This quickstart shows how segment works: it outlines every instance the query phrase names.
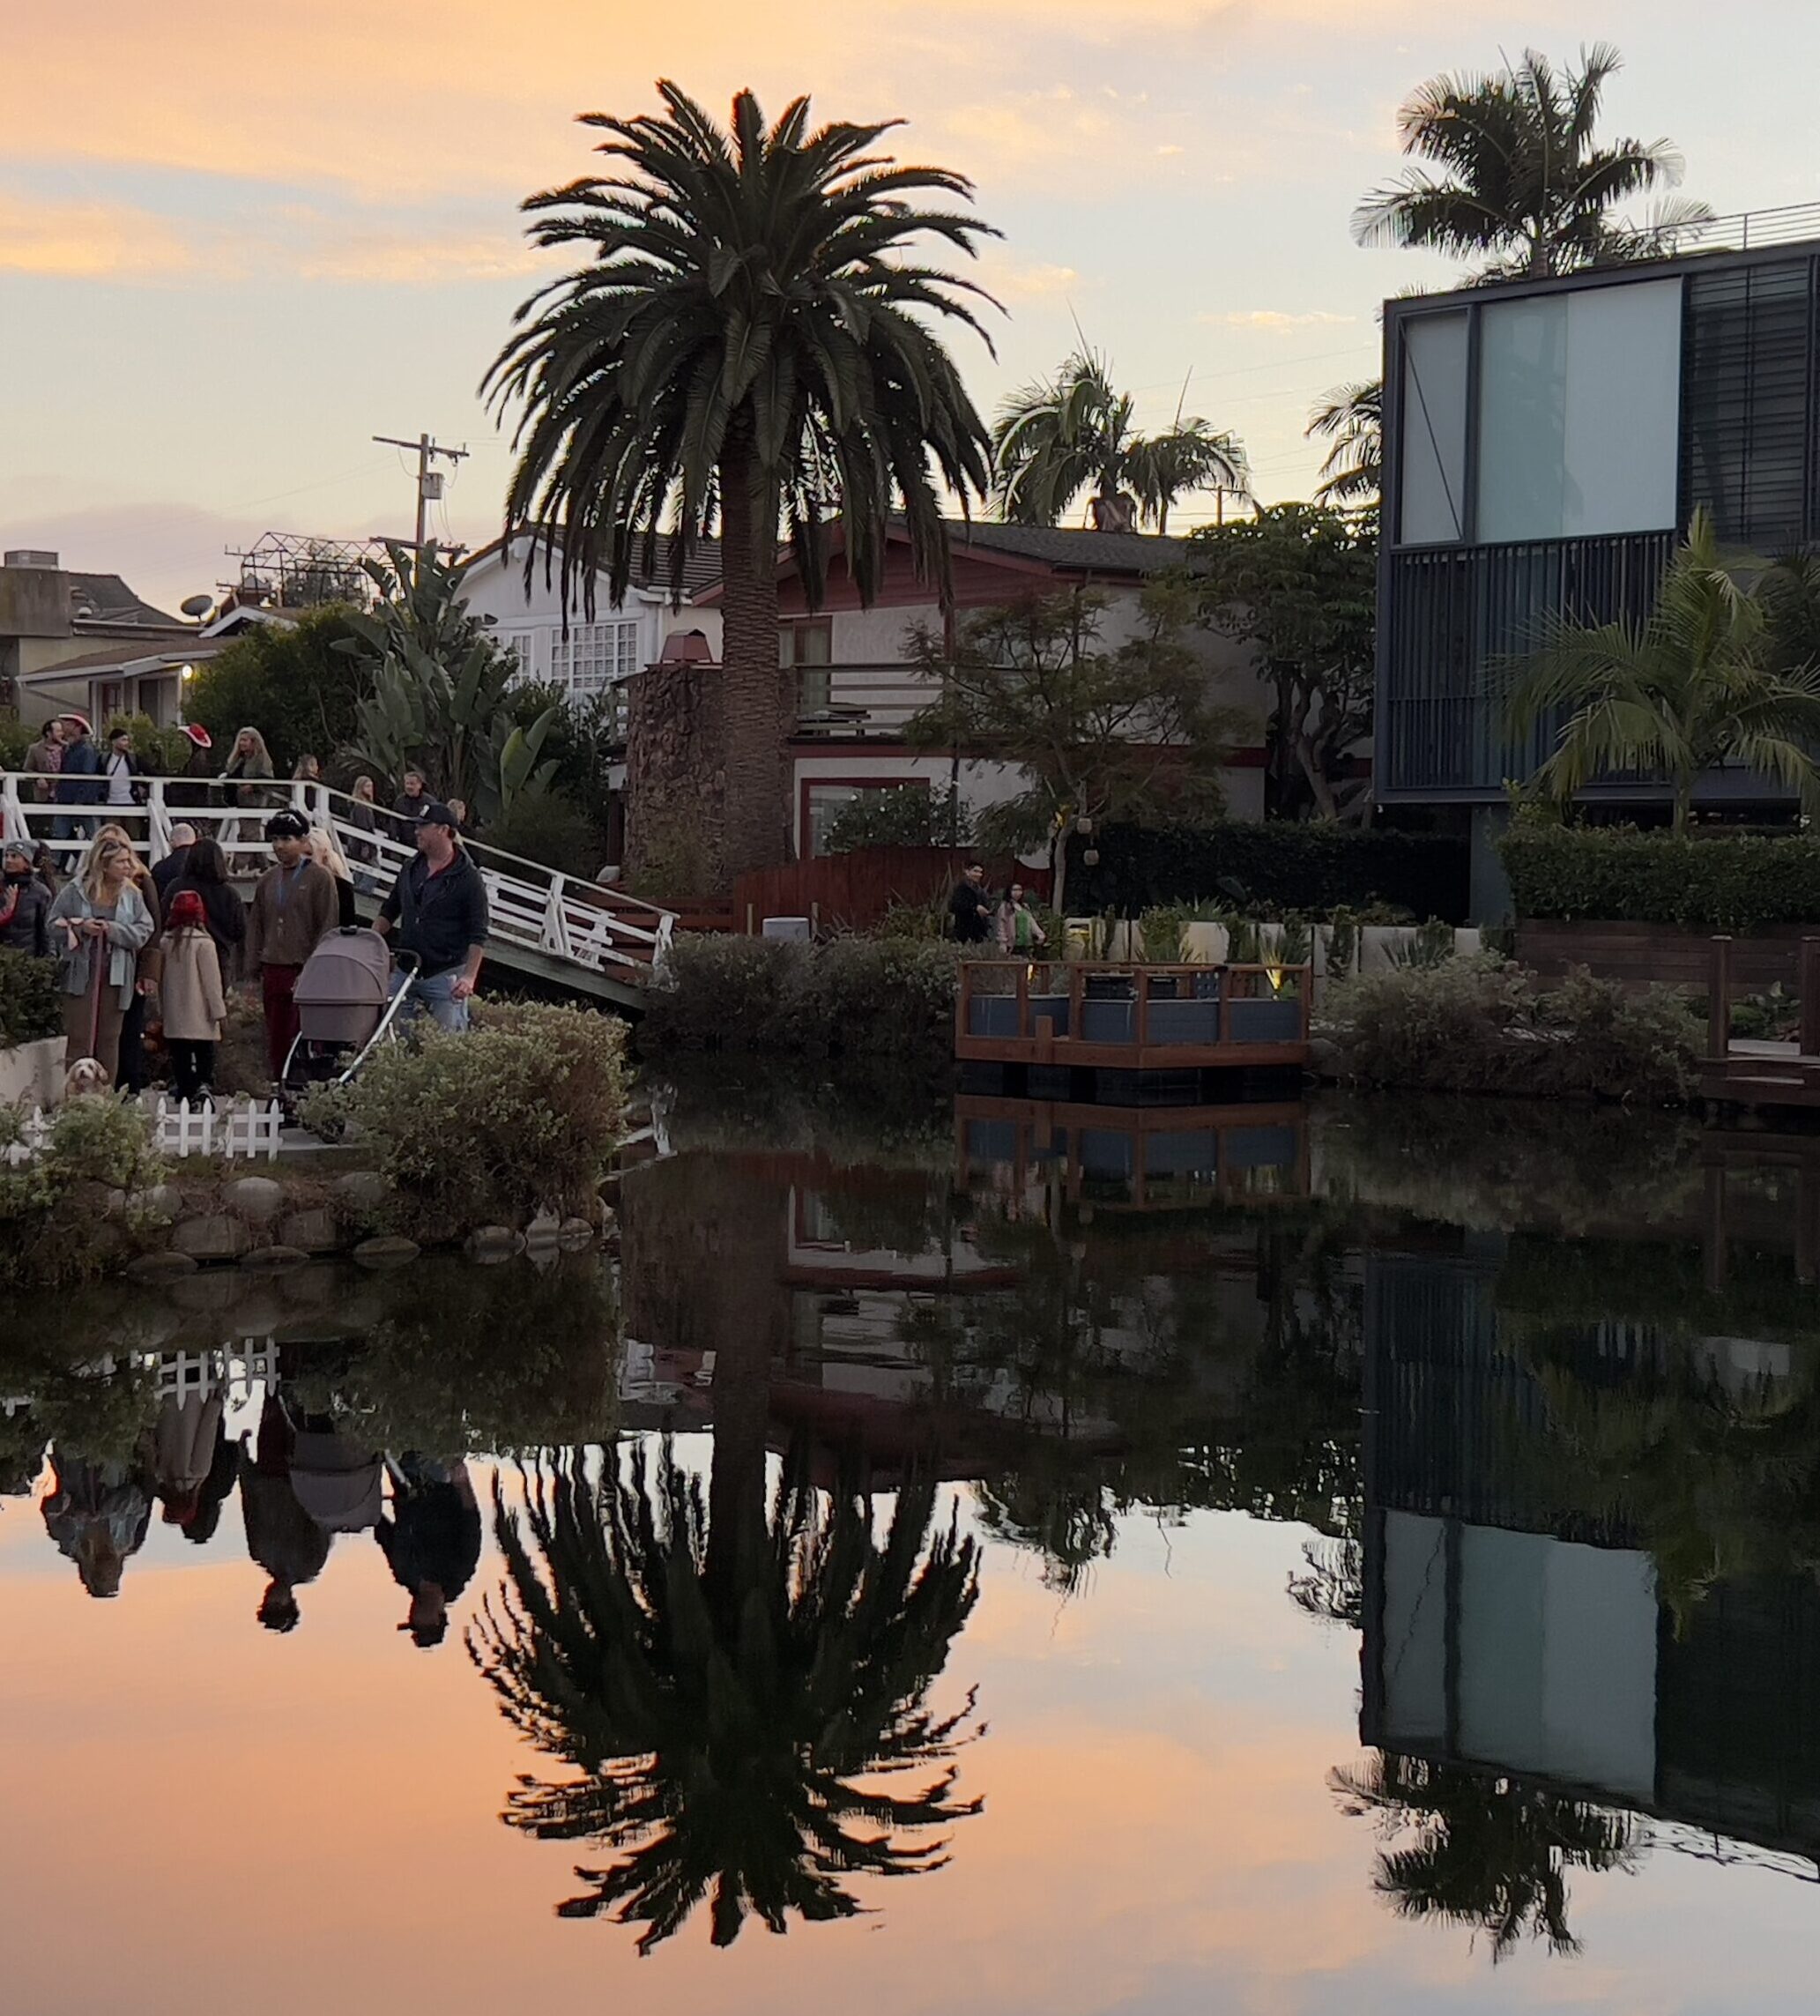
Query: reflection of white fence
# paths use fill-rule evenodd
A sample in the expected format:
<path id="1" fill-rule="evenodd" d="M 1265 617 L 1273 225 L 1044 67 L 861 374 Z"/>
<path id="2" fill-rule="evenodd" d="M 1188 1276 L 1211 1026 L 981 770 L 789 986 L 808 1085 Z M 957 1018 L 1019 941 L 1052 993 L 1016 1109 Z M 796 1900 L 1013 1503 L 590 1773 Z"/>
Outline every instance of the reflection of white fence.
<path id="1" fill-rule="evenodd" d="M 148 1354 L 137 1361 L 154 1367 L 158 1395 L 181 1402 L 195 1395 L 204 1398 L 219 1391 L 231 1402 L 244 1403 L 250 1397 L 255 1382 L 262 1382 L 269 1391 L 278 1380 L 278 1347 L 270 1335 L 247 1338 L 239 1348 L 212 1347 L 199 1351 L 182 1350 Z"/>
<path id="2" fill-rule="evenodd" d="M 279 780 L 249 787 L 256 804 L 221 803 L 222 787 L 207 780 L 144 779 L 145 803 L 132 806 L 62 806 L 41 800 L 36 789 L 44 780 L 24 773 L 0 772 L 0 836 L 49 844 L 55 852 L 71 858 L 93 827 L 108 820 L 120 823 L 153 863 L 169 852 L 171 827 L 182 822 L 220 842 L 236 879 L 250 879 L 271 864 L 263 826 L 273 809 L 289 805 L 332 834 L 361 894 L 381 897 L 414 853 L 409 822 L 322 785 Z M 576 967 L 606 979 L 637 984 L 667 959 L 675 915 L 606 885 L 575 878 L 481 844 L 464 843 L 487 886 L 491 911 L 490 953 L 509 963 L 514 948 Z"/>
<path id="3" fill-rule="evenodd" d="M 153 1113 L 152 1144 L 159 1153 L 182 1158 L 212 1156 L 228 1159 L 275 1159 L 279 1151 L 284 1121 L 282 1107 L 275 1101 L 253 1102 L 212 1108 L 160 1099 Z M 20 1125 L 19 1138 L 0 1151 L 0 1161 L 15 1169 L 35 1158 L 48 1140 L 53 1120 L 37 1108 Z"/>

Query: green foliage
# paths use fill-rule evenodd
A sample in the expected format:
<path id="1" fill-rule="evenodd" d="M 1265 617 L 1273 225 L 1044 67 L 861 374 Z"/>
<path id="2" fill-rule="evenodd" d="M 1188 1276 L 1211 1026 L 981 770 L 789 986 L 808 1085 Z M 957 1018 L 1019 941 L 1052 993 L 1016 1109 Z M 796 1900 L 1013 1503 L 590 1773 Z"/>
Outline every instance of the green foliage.
<path id="1" fill-rule="evenodd" d="M 1392 969 L 1434 968 L 1455 956 L 1456 948 L 1454 926 L 1432 919 L 1416 927 L 1413 939 L 1386 947 L 1386 957 Z"/>
<path id="2" fill-rule="evenodd" d="M 1404 153 L 1429 164 L 1367 194 L 1353 217 L 1354 236 L 1363 244 L 1386 243 L 1483 261 L 1479 278 L 1548 274 L 1671 250 L 1675 229 L 1711 216 L 1705 205 L 1665 200 L 1650 227 L 1638 228 L 1610 215 L 1616 205 L 1671 188 L 1681 181 L 1682 160 L 1668 141 L 1594 143 L 1604 87 L 1623 63 L 1616 48 L 1601 42 L 1582 51 L 1579 70 L 1561 72 L 1533 49 L 1496 75 L 1443 75 L 1423 85 L 1401 108 L 1399 121 Z"/>
<path id="3" fill-rule="evenodd" d="M 1016 854 L 1046 844 L 1053 857 L 1082 820 L 1142 823 L 1216 817 L 1222 806 L 1220 769 L 1248 724 L 1240 711 L 1213 703 L 1205 667 L 1182 640 L 1194 607 L 1191 591 L 1178 581 L 1153 581 L 1145 591 L 1140 634 L 1110 651 L 1097 643 L 1108 598 L 1095 590 L 1068 590 L 975 613 L 962 624 L 952 658 L 941 634 L 925 626 L 912 634 L 911 655 L 941 696 L 910 719 L 906 737 L 925 748 L 955 748 L 1014 766 L 1028 778 L 1025 789 L 979 815 L 978 841 L 992 851 Z M 1063 862 L 1057 859 L 1057 907 L 1066 908 Z"/>
<path id="4" fill-rule="evenodd" d="M 1305 434 L 1331 443 L 1323 462 L 1315 496 L 1319 502 L 1348 509 L 1376 505 L 1379 495 L 1382 463 L 1383 386 L 1381 378 L 1348 383 L 1332 389 L 1311 417 Z"/>
<path id="5" fill-rule="evenodd" d="M 427 1241 L 446 1241 L 488 1223 L 522 1226 L 542 1208 L 577 1214 L 591 1206 L 621 1134 L 626 1102 L 622 1023 L 587 1010 L 522 1004 L 483 1010 L 470 1030 L 456 1037 L 427 1031 L 421 1041 L 380 1050 L 351 1084 L 314 1093 L 304 1107 L 307 1125 L 334 1138 L 354 1132 L 393 1190 L 389 1213 L 399 1231 Z"/>
<path id="6" fill-rule="evenodd" d="M 1333 986 L 1317 1023 L 1318 1033 L 1334 1046 L 1340 1075 L 1371 1087 L 1558 1097 L 1594 1097 L 1659 1104 L 1687 1099 L 1697 1085 L 1705 1030 L 1683 995 L 1655 987 L 1638 996 L 1578 969 L 1552 987 L 1539 987 L 1520 971 L 1482 955 L 1359 978 Z"/>
<path id="7" fill-rule="evenodd" d="M 1130 916 L 1160 904 L 1242 906 L 1251 914 L 1325 920 L 1342 908 L 1387 922 L 1409 914 L 1457 920 L 1465 915 L 1467 892 L 1467 843 L 1448 837 L 1357 829 L 1328 822 L 1273 822 L 1148 828 L 1111 825 L 1091 837 L 1101 860 L 1091 868 L 1082 861 L 1083 842 L 1071 842 L 1069 883 L 1080 912 L 1111 909 Z"/>
<path id="8" fill-rule="evenodd" d="M 1134 401 L 1115 391 L 1105 360 L 1086 350 L 1067 359 L 1054 378 L 1027 385 L 1002 404 L 993 433 L 994 493 L 1002 517 L 1012 523 L 1055 526 L 1082 491 L 1092 491 L 1095 522 L 1102 530 L 1134 529 L 1139 521 L 1166 532 L 1169 510 L 1185 493 L 1216 487 L 1244 495 L 1250 490 L 1244 449 L 1233 435 L 1216 432 L 1200 417 L 1182 418 L 1156 435 L 1140 435 L 1133 431 Z"/>
<path id="9" fill-rule="evenodd" d="M 63 1030 L 61 1000 L 56 986 L 55 962 L 22 952 L 0 948 L 0 1050 L 54 1037 Z"/>
<path id="10" fill-rule="evenodd" d="M 662 903 L 703 895 L 714 888 L 709 837 L 701 824 L 672 820 L 644 836 L 641 865 L 625 876 L 627 892 L 645 900 Z"/>
<path id="11" fill-rule="evenodd" d="M 598 876 L 605 856 L 605 841 L 598 826 L 577 800 L 560 787 L 543 793 L 522 793 L 485 828 L 485 845 L 515 854 L 575 877 L 592 882 Z"/>
<path id="12" fill-rule="evenodd" d="M 226 761 L 236 732 L 243 725 L 256 726 L 267 740 L 278 774 L 286 777 L 303 753 L 315 753 L 325 761 L 356 740 L 359 703 L 366 681 L 360 666 L 341 648 L 353 638 L 350 609 L 334 606 L 301 614 L 293 627 L 274 623 L 253 623 L 212 658 L 197 660 L 196 677 L 185 689 L 185 717 L 208 728 L 213 739 L 215 767 Z"/>
<path id="13" fill-rule="evenodd" d="M 1374 694 L 1378 543 L 1375 514 L 1358 517 L 1328 507 L 1291 503 L 1260 509 L 1252 518 L 1200 529 L 1190 541 L 1190 565 L 1204 624 L 1253 651 L 1276 694 L 1271 729 L 1274 811 L 1284 815 L 1299 801 L 1328 821 L 1369 800 L 1369 783 L 1348 782 L 1342 773 L 1356 744 L 1371 733 Z"/>
<path id="14" fill-rule="evenodd" d="M 31 745 L 37 738 L 34 731 L 26 727 L 15 713 L 0 710 L 0 769 L 16 772 L 20 770 Z"/>
<path id="15" fill-rule="evenodd" d="M 141 1111 L 107 1096 L 70 1099 L 57 1109 L 41 1152 L 15 1170 L 0 1167 L 0 1219 L 8 1234 L 0 1243 L 0 1288 L 60 1286 L 95 1277 L 120 1255 L 127 1235 L 119 1222 L 104 1222 L 100 1212 L 109 1189 L 133 1191 L 156 1181 L 160 1166 L 152 1149 L 148 1121 Z M 0 1142 L 18 1137 L 19 1117 L 16 1109 L 0 1106 Z"/>
<path id="16" fill-rule="evenodd" d="M 973 843 L 973 820 L 955 788 L 925 789 L 919 784 L 864 791 L 839 810 L 825 836 L 825 851 L 832 855 L 877 847 L 970 847 Z"/>
<path id="17" fill-rule="evenodd" d="M 356 706 L 360 758 L 394 782 L 409 768 L 420 769 L 440 797 L 463 799 L 485 825 L 509 809 L 521 795 L 539 796 L 553 783 L 554 764 L 542 757 L 543 745 L 556 720 L 555 709 L 547 708 L 526 728 L 514 720 L 509 695 L 516 665 L 468 612 L 459 567 L 432 547 L 418 552 L 389 542 L 389 563 L 363 562 L 383 598 L 373 613 L 348 612 L 353 637 L 339 647 L 364 667 L 369 687 Z"/>
<path id="18" fill-rule="evenodd" d="M 1534 787 L 1563 807 L 1601 777 L 1638 773 L 1665 777 L 1672 786 L 1675 829 L 1687 829 L 1697 777 L 1723 763 L 1772 777 L 1813 811 L 1820 807 L 1820 766 L 1811 752 L 1820 739 L 1820 666 L 1779 670 L 1772 663 L 1766 608 L 1720 555 L 1712 517 L 1704 508 L 1695 511 L 1685 542 L 1667 569 L 1647 623 L 1580 624 L 1557 613 L 1547 620 L 1537 651 L 1506 672 L 1506 731 L 1518 741 L 1564 714 L 1555 748 L 1535 774 Z"/>
<path id="19" fill-rule="evenodd" d="M 1590 829 L 1513 823 L 1498 843 L 1518 918 L 1545 919 L 1593 919 L 1666 925 L 1691 930 L 1738 932 L 1785 924 L 1811 924 L 1820 914 L 1820 837 L 1738 835 L 1685 836 L 1621 828 Z"/>
<path id="20" fill-rule="evenodd" d="M 539 753 L 553 768 L 551 789 L 575 800 L 599 831 L 606 829 L 614 797 L 610 772 L 624 752 L 624 699 L 620 694 L 601 693 L 578 698 L 554 682 L 521 681 L 509 689 L 509 704 L 513 722 L 529 734 L 541 717 L 555 710 Z"/>
<path id="21" fill-rule="evenodd" d="M 652 989 L 639 1037 L 642 1054 L 661 1058 L 672 1050 L 730 1050 L 784 1056 L 824 1056 L 933 1064 L 950 1057 L 956 983 L 957 948 L 925 940 L 852 936 L 811 946 L 727 934 L 685 934 L 677 940 L 665 980 Z"/>

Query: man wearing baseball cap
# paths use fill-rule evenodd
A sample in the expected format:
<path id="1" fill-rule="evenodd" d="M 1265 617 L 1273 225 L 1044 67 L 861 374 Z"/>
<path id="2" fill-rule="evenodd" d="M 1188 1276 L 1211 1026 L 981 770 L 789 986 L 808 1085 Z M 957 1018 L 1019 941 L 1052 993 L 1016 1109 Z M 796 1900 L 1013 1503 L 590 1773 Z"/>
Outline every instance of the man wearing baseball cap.
<path id="1" fill-rule="evenodd" d="M 256 976 L 262 996 L 270 1066 L 273 1081 L 282 1080 L 285 1064 L 300 1029 L 293 997 L 295 984 L 304 964 L 321 940 L 338 926 L 338 901 L 333 876 L 311 858 L 308 847 L 308 823 L 300 814 L 287 808 L 273 813 L 264 829 L 276 863 L 256 885 L 249 912 L 246 943 L 249 976 Z"/>
<path id="2" fill-rule="evenodd" d="M 414 997 L 443 1030 L 458 1033 L 469 1026 L 469 1001 L 475 991 L 489 928 L 487 896 L 480 874 L 457 842 L 458 822 L 448 805 L 430 800 L 413 829 L 417 853 L 400 873 L 375 924 L 402 957 L 393 980 L 394 993 L 411 978 L 414 980 Z"/>

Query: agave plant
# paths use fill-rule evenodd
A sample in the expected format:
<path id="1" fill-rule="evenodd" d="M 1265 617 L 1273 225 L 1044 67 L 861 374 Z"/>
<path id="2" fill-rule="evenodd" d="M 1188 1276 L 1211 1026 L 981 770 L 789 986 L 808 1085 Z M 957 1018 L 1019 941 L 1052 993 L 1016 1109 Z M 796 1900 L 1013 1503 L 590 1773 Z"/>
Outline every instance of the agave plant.
<path id="1" fill-rule="evenodd" d="M 576 1871 L 584 1886 L 558 1913 L 641 1924 L 641 1953 L 674 1934 L 705 1898 L 714 1945 L 732 1944 L 749 1914 L 781 1934 L 792 1916 L 813 1922 L 856 1915 L 853 1878 L 917 1875 L 945 1863 L 946 1827 L 980 1809 L 955 1795 L 956 1752 L 978 1732 L 971 1693 L 950 1714 L 930 1709 L 926 1697 L 977 1596 L 977 1550 L 954 1525 L 934 1529 L 933 1483 L 914 1479 L 901 1488 L 883 1540 L 875 1537 L 869 1499 L 851 1471 L 830 1495 L 814 1491 L 799 1453 L 785 1464 L 761 1544 L 717 1552 L 706 1494 L 663 1444 L 594 1476 L 582 1455 L 524 1473 L 522 1507 L 495 1492 L 494 1521 L 507 1573 L 472 1632 L 468 1648 L 509 1722 L 570 1774 L 556 1782 L 522 1779 L 501 1818 L 535 1838 L 598 1844 L 617 1859 Z"/>
<path id="2" fill-rule="evenodd" d="M 516 666 L 468 611 L 458 568 L 431 547 L 418 549 L 388 542 L 389 561 L 363 562 L 381 597 L 374 613 L 349 612 L 346 619 L 356 636 L 338 646 L 365 663 L 372 685 L 357 706 L 360 760 L 393 779 L 409 767 L 421 770 L 442 796 L 465 800 L 483 822 L 501 815 L 522 795 L 540 796 L 551 787 L 557 765 L 539 757 L 561 710 L 548 707 L 525 728 L 514 722 L 508 693 Z"/>

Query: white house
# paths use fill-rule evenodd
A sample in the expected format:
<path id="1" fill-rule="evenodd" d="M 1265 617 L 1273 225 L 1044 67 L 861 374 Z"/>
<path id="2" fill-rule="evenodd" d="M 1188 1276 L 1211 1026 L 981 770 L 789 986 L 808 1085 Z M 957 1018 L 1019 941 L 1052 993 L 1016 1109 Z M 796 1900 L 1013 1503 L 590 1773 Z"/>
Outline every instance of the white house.
<path id="1" fill-rule="evenodd" d="M 918 627 L 940 632 L 942 614 L 931 585 L 916 578 L 906 533 L 891 536 L 881 592 L 865 608 L 838 551 L 831 557 L 821 608 L 811 614 L 791 557 L 780 568 L 780 663 L 798 673 L 800 710 L 792 747 L 791 824 L 799 858 L 821 853 L 828 829 L 842 807 L 868 791 L 907 786 L 943 790 L 954 774 L 962 802 L 974 812 L 1019 792 L 1022 774 L 1010 765 L 913 750 L 903 738 L 906 721 L 937 696 L 933 685 L 911 659 L 909 639 Z M 1114 647 L 1136 633 L 1145 578 L 1187 558 L 1183 541 L 1151 535 L 993 524 L 952 524 L 954 599 L 959 614 L 1012 601 L 1035 589 L 1091 586 L 1109 598 L 1099 631 L 1103 647 Z M 1251 717 L 1256 731 L 1222 774 L 1229 817 L 1252 821 L 1264 816 L 1264 734 L 1273 699 L 1255 671 L 1250 649 L 1208 631 L 1192 635 L 1190 646 L 1205 658 L 1216 698 Z M 717 591 L 706 586 L 699 615 L 712 612 Z"/>
<path id="2" fill-rule="evenodd" d="M 605 573 L 598 577 L 596 606 L 591 617 L 577 591 L 564 607 L 559 557 L 537 551 L 527 584 L 526 564 L 532 553 L 529 533 L 480 547 L 463 567 L 463 590 L 472 614 L 493 620 L 494 638 L 516 653 L 524 678 L 556 684 L 578 700 L 600 696 L 617 700 L 617 681 L 657 660 L 672 634 L 702 631 L 715 660 L 720 655 L 721 618 L 717 609 L 697 607 L 694 599 L 718 582 L 718 550 L 714 542 L 703 542 L 690 554 L 685 571 L 684 602 L 673 608 L 668 539 L 657 540 L 655 569 L 631 586 L 622 605 L 613 602 Z"/>

